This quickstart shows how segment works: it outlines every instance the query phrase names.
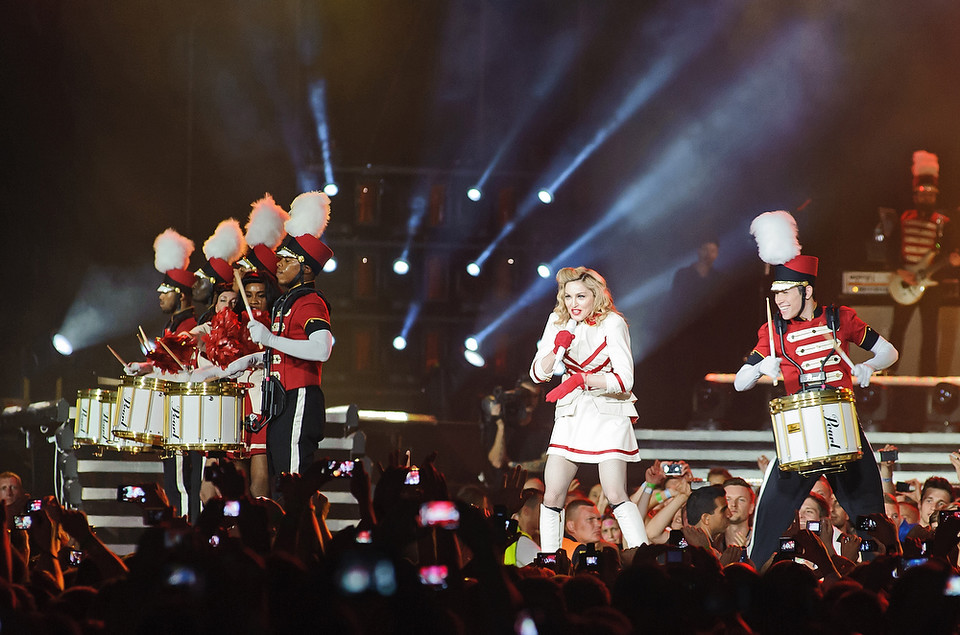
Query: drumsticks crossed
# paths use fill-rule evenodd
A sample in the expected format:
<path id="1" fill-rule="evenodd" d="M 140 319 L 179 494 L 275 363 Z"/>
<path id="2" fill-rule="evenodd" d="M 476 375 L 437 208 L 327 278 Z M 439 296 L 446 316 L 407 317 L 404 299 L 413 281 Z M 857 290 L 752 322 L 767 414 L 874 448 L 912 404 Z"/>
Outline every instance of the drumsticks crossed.
<path id="1" fill-rule="evenodd" d="M 234 270 L 235 278 L 239 292 L 242 298 L 248 315 L 251 321 L 254 319 L 253 313 L 238 270 Z M 164 349 L 177 363 L 183 371 L 187 368 L 162 340 L 158 339 L 157 341 Z M 147 350 L 147 338 L 141 326 L 138 326 L 138 339 L 143 347 Z M 122 358 L 111 346 L 107 345 L 108 349 L 124 368 L 127 364 Z"/>
<path id="2" fill-rule="evenodd" d="M 158 339 L 157 341 L 172 358 L 180 366 L 181 370 L 187 370 L 186 366 L 183 363 L 162 340 Z M 144 349 L 149 350 L 146 336 L 141 326 L 138 326 L 138 340 L 144 348 Z M 108 349 L 121 365 L 125 367 L 128 365 L 126 363 L 122 358 L 111 346 L 107 345 Z"/>

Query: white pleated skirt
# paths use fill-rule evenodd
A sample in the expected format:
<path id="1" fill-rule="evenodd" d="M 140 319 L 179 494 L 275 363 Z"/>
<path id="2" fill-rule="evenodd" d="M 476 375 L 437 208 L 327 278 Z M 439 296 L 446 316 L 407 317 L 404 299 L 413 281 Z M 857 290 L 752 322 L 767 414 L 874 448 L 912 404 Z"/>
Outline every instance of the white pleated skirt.
<path id="1" fill-rule="evenodd" d="M 613 458 L 629 462 L 636 462 L 640 460 L 638 446 L 631 419 L 623 415 L 605 414 L 600 413 L 594 399 L 584 395 L 578 401 L 573 415 L 556 418 L 547 453 L 560 456 L 577 463 L 599 463 Z"/>

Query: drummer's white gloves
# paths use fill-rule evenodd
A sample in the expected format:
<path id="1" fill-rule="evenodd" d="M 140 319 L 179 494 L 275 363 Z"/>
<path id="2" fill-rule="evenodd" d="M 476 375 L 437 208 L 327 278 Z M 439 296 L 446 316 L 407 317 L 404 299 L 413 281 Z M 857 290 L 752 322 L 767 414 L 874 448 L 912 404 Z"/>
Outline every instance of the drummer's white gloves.
<path id="1" fill-rule="evenodd" d="M 779 377 L 781 359 L 772 355 L 764 358 L 755 365 L 748 364 L 744 364 L 735 376 L 734 386 L 737 391 L 745 391 L 755 386 L 760 377 L 764 375 L 774 378 Z"/>
<path id="2" fill-rule="evenodd" d="M 856 382 L 860 387 L 865 388 L 869 386 L 871 377 L 875 370 L 869 364 L 861 363 L 853 366 L 851 370 L 851 374 Z"/>
<path id="3" fill-rule="evenodd" d="M 329 359 L 333 344 L 333 335 L 328 329 L 322 329 L 314 332 L 305 340 L 288 338 L 276 335 L 270 332 L 268 328 L 259 322 L 252 320 L 247 323 L 251 338 L 254 342 L 300 359 L 324 362 Z"/>
<path id="4" fill-rule="evenodd" d="M 210 365 L 192 370 L 190 376 L 190 381 L 195 383 L 204 382 L 215 379 L 220 379 L 226 375 L 225 371 L 218 366 L 214 365 Z"/>
<path id="5" fill-rule="evenodd" d="M 230 363 L 223 371 L 222 376 L 236 377 L 241 373 L 251 368 L 259 366 L 263 367 L 263 359 L 264 353 L 258 352 L 241 357 Z"/>
<path id="6" fill-rule="evenodd" d="M 879 336 L 877 341 L 870 350 L 875 355 L 865 363 L 857 364 L 851 369 L 851 373 L 861 388 L 869 386 L 871 376 L 876 371 L 885 369 L 897 361 L 899 356 L 897 351 L 890 342 Z"/>
<path id="7" fill-rule="evenodd" d="M 272 347 L 271 341 L 276 337 L 271 333 L 269 328 L 262 323 L 256 320 L 248 320 L 247 327 L 252 341 L 265 347 Z"/>
<path id="8" fill-rule="evenodd" d="M 762 374 L 774 379 L 778 378 L 780 374 L 781 358 L 771 355 L 766 357 L 757 364 L 757 370 Z"/>
<path id="9" fill-rule="evenodd" d="M 153 368 L 153 364 L 150 362 L 132 362 L 126 364 L 124 367 L 124 373 L 129 376 L 141 376 L 152 372 Z"/>

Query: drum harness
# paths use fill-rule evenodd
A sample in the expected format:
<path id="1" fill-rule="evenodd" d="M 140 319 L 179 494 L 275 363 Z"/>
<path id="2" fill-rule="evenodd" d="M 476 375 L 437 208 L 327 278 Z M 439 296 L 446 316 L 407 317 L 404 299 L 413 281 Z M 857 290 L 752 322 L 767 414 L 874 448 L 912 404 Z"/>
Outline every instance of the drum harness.
<path id="1" fill-rule="evenodd" d="M 782 356 L 795 366 L 800 374 L 802 386 L 800 392 L 815 390 L 823 390 L 827 389 L 825 365 L 830 355 L 825 356 L 821 364 L 819 373 L 802 373 L 802 367 L 798 363 L 787 355 L 784 336 L 788 322 L 778 313 L 773 318 L 780 342 Z M 827 326 L 831 331 L 836 342 L 837 340 L 837 331 L 839 327 L 839 308 L 835 305 L 827 305 L 824 309 Z M 835 466 L 828 469 L 813 470 L 808 473 L 822 473 L 838 470 Z M 809 380 L 820 381 L 819 386 L 808 385 L 811 381 L 803 382 L 804 374 Z M 793 473 L 780 471 L 779 478 L 791 478 Z M 844 470 L 846 466 L 841 466 L 839 470 Z"/>
<path id="2" fill-rule="evenodd" d="M 822 390 L 827 388 L 825 366 L 830 357 L 828 353 L 820 363 L 820 371 L 816 373 L 804 373 L 802 367 L 786 353 L 785 341 L 784 337 L 788 321 L 783 318 L 778 312 L 774 317 L 774 322 L 780 343 L 782 356 L 797 368 L 802 387 L 800 391 L 815 390 Z M 824 307 L 826 322 L 833 335 L 834 340 L 837 341 L 837 331 L 839 327 L 839 309 L 834 304 Z M 815 387 L 812 382 L 820 382 Z"/>
<path id="3" fill-rule="evenodd" d="M 250 414 L 245 421 L 245 425 L 251 432 L 256 433 L 282 413 L 286 404 L 286 391 L 279 378 L 271 373 L 273 357 L 273 349 L 265 348 L 265 358 L 264 377 L 262 386 L 261 405 L 260 415 Z M 317 294 L 329 309 L 329 304 L 319 290 L 305 285 L 295 287 L 279 298 L 272 312 L 271 325 L 275 322 L 278 316 L 282 316 L 289 312 L 296 300 L 311 293 Z"/>

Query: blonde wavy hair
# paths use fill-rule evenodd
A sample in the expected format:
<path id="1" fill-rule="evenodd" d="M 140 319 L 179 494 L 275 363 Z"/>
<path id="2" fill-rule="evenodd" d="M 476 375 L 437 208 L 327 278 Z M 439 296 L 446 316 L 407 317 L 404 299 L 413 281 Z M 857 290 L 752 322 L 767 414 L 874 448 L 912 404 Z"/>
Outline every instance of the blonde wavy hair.
<path id="1" fill-rule="evenodd" d="M 594 313 L 590 316 L 598 322 L 602 321 L 610 313 L 619 313 L 616 308 L 611 294 L 603 277 L 598 272 L 582 266 L 574 268 L 563 268 L 558 271 L 556 278 L 558 285 L 557 300 L 554 312 L 559 315 L 558 324 L 565 324 L 571 317 L 566 307 L 564 300 L 565 287 L 568 282 L 580 281 L 594 294 L 595 300 Z"/>

